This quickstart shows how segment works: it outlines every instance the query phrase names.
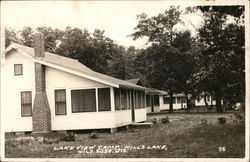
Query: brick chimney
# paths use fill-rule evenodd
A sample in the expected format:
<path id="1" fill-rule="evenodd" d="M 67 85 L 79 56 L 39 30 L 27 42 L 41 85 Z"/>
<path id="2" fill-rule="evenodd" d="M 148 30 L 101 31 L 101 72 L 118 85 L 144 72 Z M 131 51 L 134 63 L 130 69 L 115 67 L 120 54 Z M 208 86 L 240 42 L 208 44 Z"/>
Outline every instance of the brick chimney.
<path id="1" fill-rule="evenodd" d="M 33 106 L 32 118 L 33 122 L 33 133 L 46 133 L 50 131 L 51 131 L 51 116 L 50 109 L 47 97 L 45 83 L 45 66 L 39 63 L 35 63 L 35 98 Z M 40 58 L 40 59 L 45 57 L 44 46 L 44 35 L 41 33 L 38 33 L 34 34 L 34 44 L 35 58 Z"/>

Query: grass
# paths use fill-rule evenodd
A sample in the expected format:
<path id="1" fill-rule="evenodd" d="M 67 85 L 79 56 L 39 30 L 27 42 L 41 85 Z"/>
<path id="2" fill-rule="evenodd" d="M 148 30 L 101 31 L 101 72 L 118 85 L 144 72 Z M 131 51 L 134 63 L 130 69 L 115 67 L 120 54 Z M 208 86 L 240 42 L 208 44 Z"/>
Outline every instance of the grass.
<path id="1" fill-rule="evenodd" d="M 7 158 L 244 158 L 245 142 L 245 132 L 243 123 L 233 123 L 230 114 L 182 114 L 174 113 L 168 115 L 171 123 L 158 123 L 149 128 L 133 128 L 125 129 L 113 134 L 103 132 L 98 134 L 98 138 L 94 139 L 90 139 L 88 133 L 77 134 L 76 141 L 68 142 L 59 141 L 59 143 L 47 144 L 39 144 L 36 140 L 32 141 L 15 141 L 16 138 L 24 136 L 32 136 L 36 138 L 37 135 L 24 135 L 20 136 L 6 135 L 6 145 L 5 150 Z M 96 148 L 99 146 L 116 146 L 122 149 L 128 146 L 137 146 L 138 149 L 130 149 L 126 152 L 114 153 L 96 153 Z M 95 146 L 93 153 L 87 153 L 79 152 L 76 147 Z M 166 114 L 159 115 L 152 115 L 148 116 L 149 121 L 154 118 L 159 119 L 166 116 Z M 227 119 L 226 124 L 222 125 L 218 124 L 218 117 L 224 117 Z M 65 135 L 57 133 L 52 133 L 46 137 L 53 138 L 57 138 Z M 60 148 L 68 146 L 75 147 L 73 150 L 54 150 L 54 148 L 60 149 Z M 167 145 L 167 149 L 152 149 L 156 145 Z M 205 119 L 207 120 L 207 124 L 201 124 L 201 119 Z M 219 151 L 219 147 L 221 147 L 222 151 Z M 139 149 L 143 147 L 144 145 L 145 149 Z M 152 148 L 147 150 L 148 146 Z M 87 151 L 91 151 L 88 148 Z"/>

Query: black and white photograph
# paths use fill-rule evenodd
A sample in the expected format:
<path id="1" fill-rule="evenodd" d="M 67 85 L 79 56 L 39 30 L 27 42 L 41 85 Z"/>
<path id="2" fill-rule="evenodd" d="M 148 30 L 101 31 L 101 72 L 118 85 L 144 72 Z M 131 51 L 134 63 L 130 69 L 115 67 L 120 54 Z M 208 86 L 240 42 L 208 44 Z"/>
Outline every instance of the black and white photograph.
<path id="1" fill-rule="evenodd" d="M 1 1 L 1 97 L 0 101 L 1 111 L 1 150 L 0 161 L 56 161 L 60 160 L 75 161 L 138 161 L 230 161 L 249 162 L 249 71 L 249 1 L 245 0 L 232 1 L 226 0 L 200 0 L 124 1 L 76 1 Z"/>

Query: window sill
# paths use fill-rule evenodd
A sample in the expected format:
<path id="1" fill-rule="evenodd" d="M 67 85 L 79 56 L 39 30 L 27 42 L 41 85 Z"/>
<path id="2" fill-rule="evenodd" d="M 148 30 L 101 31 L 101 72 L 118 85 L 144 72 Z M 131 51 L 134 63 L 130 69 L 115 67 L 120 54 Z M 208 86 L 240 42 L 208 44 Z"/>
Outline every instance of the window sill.
<path id="1" fill-rule="evenodd" d="M 32 115 L 23 115 L 20 117 L 32 117 Z"/>

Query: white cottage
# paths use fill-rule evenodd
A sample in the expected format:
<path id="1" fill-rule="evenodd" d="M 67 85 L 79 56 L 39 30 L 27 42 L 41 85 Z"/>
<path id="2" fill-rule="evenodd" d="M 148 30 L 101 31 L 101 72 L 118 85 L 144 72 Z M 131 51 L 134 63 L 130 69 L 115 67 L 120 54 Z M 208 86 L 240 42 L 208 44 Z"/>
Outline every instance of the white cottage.
<path id="1" fill-rule="evenodd" d="M 155 113 L 159 112 L 164 109 L 164 103 L 163 96 L 169 94 L 165 91 L 160 90 L 153 88 L 147 88 L 146 91 L 146 109 L 147 113 Z M 143 82 L 138 78 L 136 78 L 127 80 L 126 81 L 140 86 L 144 86 Z"/>
<path id="2" fill-rule="evenodd" d="M 39 33 L 35 35 L 35 45 L 34 49 L 21 45 L 13 43 L 4 52 L 4 59 L 1 65 L 1 105 L 4 115 L 4 130 L 7 132 L 27 132 L 42 133 L 51 131 L 62 130 L 97 129 L 103 129 L 107 128 L 114 132 L 117 127 L 128 125 L 134 122 L 141 122 L 146 121 L 145 94 L 145 88 L 134 84 L 93 71 L 76 60 L 64 57 L 44 51 L 44 40 L 43 35 Z"/>
<path id="3" fill-rule="evenodd" d="M 187 96 L 185 94 L 181 93 L 174 93 L 173 96 L 173 109 L 175 110 L 182 109 L 186 109 L 187 107 Z M 166 95 L 163 98 L 163 105 L 161 110 L 169 110 L 170 97 Z"/>
<path id="4" fill-rule="evenodd" d="M 210 95 L 207 94 L 206 96 L 204 92 L 201 93 L 201 94 L 196 97 L 195 102 L 195 106 L 205 106 L 207 102 L 208 107 L 209 106 L 214 105 L 216 105 L 216 103 L 215 98 Z"/>
<path id="5" fill-rule="evenodd" d="M 160 90 L 152 88 L 147 88 L 150 89 L 146 91 L 146 107 L 147 113 L 158 112 L 160 112 L 164 107 L 163 99 L 164 95 L 167 95 L 167 92 L 165 91 Z"/>

